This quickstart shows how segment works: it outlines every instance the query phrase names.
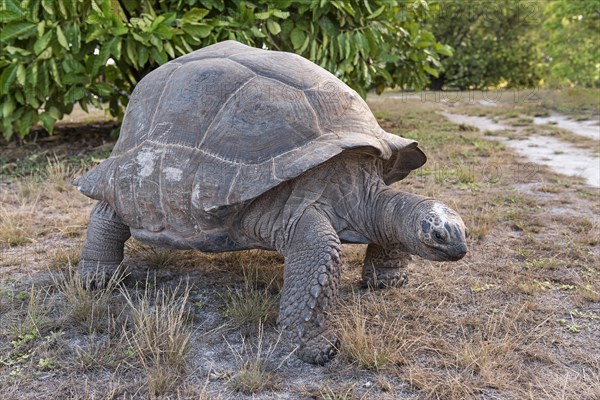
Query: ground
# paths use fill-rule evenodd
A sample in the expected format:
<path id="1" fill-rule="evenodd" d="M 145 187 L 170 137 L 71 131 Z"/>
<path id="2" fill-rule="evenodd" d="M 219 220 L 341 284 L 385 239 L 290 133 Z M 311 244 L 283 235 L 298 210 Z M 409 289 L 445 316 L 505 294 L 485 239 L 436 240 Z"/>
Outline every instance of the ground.
<path id="1" fill-rule="evenodd" d="M 301 363 L 294 355 L 292 346 L 279 336 L 275 323 L 282 278 L 282 259 L 274 253 L 254 251 L 212 255 L 189 251 L 171 251 L 128 241 L 126 252 L 127 276 L 116 276 L 107 290 L 87 292 L 73 275 L 93 202 L 78 193 L 68 182 L 106 157 L 114 143 L 115 122 L 73 117 L 60 128 L 64 137 L 37 134 L 20 145 L 1 143 L 0 161 L 0 399 L 66 398 L 297 399 L 600 399 L 600 192 L 586 176 L 572 177 L 566 164 L 550 169 L 560 150 L 532 162 L 522 152 L 535 138 L 538 147 L 555 139 L 565 144 L 566 153 L 597 162 L 600 142 L 551 125 L 535 125 L 534 119 L 561 114 L 588 125 L 597 126 L 598 110 L 597 91 L 520 92 L 507 90 L 494 93 L 388 93 L 368 99 L 384 130 L 418 140 L 429 157 L 427 165 L 397 185 L 399 189 L 435 197 L 453 206 L 463 217 L 469 230 L 470 253 L 458 263 L 437 263 L 415 258 L 409 268 L 410 283 L 403 288 L 372 291 L 361 289 L 359 279 L 364 246 L 344 246 L 344 270 L 339 304 L 333 312 L 340 338 L 339 355 L 324 368 Z M 479 130 L 464 116 L 477 116 L 502 128 Z M 446 118 L 450 113 L 464 119 L 453 123 Z"/>

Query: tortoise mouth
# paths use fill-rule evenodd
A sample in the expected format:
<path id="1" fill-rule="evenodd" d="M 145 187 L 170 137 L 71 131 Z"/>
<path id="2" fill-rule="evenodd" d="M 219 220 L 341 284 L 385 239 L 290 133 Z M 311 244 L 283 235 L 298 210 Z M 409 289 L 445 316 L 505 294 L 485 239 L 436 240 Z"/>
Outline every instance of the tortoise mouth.
<path id="1" fill-rule="evenodd" d="M 435 255 L 434 261 L 457 261 L 463 258 L 467 254 L 468 250 L 466 244 L 460 244 L 458 245 L 442 249 L 438 247 L 428 246 L 430 251 Z"/>

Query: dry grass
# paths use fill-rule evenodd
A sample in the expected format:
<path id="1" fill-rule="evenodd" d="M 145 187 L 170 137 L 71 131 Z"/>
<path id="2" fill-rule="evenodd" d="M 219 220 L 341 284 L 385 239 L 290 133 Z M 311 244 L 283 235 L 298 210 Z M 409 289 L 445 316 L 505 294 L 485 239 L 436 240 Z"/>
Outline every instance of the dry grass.
<path id="1" fill-rule="evenodd" d="M 132 295 L 129 291 L 122 289 L 121 292 L 129 307 L 132 329 L 124 333 L 124 337 L 135 352 L 145 372 L 147 379 L 147 384 L 152 394 L 158 396 L 166 393 L 178 384 L 185 369 L 191 344 L 192 328 L 190 324 L 191 318 L 187 305 L 190 289 L 189 284 L 180 284 L 171 290 L 161 289 L 151 292 L 147 283 L 144 290 L 136 295 Z"/>
<path id="2" fill-rule="evenodd" d="M 0 399 L 43 398 L 161 398 L 204 399 L 256 398 L 386 399 L 399 398 L 444 399 L 491 398 L 522 399 L 600 399 L 599 351 L 600 241 L 598 191 L 539 167 L 532 171 L 522 159 L 476 130 L 451 124 L 432 111 L 445 105 L 416 102 L 402 103 L 384 99 L 373 103 L 385 129 L 418 140 L 430 158 L 427 166 L 396 185 L 402 190 L 437 197 L 459 211 L 470 229 L 470 253 L 458 263 L 435 263 L 415 258 L 410 267 L 410 282 L 406 287 L 371 293 L 358 290 L 364 246 L 345 246 L 340 305 L 332 313 L 340 336 L 339 356 L 326 367 L 303 365 L 291 354 L 293 345 L 279 340 L 274 324 L 282 281 L 282 258 L 272 252 L 254 251 L 220 254 L 164 250 L 129 241 L 125 263 L 134 276 L 157 275 L 157 279 L 137 285 L 116 278 L 108 291 L 85 291 L 83 282 L 73 279 L 71 268 L 78 261 L 80 238 L 92 202 L 76 194 L 66 181 L 74 169 L 57 157 L 35 170 L 48 180 L 11 177 L 0 193 L 0 237 L 3 252 L 0 261 Z M 530 116 L 547 113 L 547 106 L 503 103 L 495 107 L 458 105 L 452 110 L 529 123 Z M 522 127 L 514 136 L 540 135 L 541 127 Z M 557 130 L 557 139 L 572 140 Z"/>
<path id="3" fill-rule="evenodd" d="M 55 156 L 52 158 L 48 158 L 45 172 L 47 181 L 51 189 L 57 192 L 62 193 L 72 188 L 71 180 L 74 172 L 69 164 L 62 162 Z"/>
<path id="4" fill-rule="evenodd" d="M 83 243 L 79 244 L 81 245 L 71 248 L 58 248 L 51 252 L 50 257 L 49 269 L 55 271 L 61 271 L 66 272 L 74 266 L 79 263 L 83 245 Z"/>
<path id="5" fill-rule="evenodd" d="M 20 292 L 15 294 L 10 292 L 5 295 L 11 297 L 5 301 L 9 303 L 1 308 L 5 309 L 0 319 L 1 325 L 0 334 L 5 335 L 12 343 L 17 348 L 24 344 L 34 341 L 49 328 L 50 324 L 49 316 L 52 306 L 48 300 L 48 294 L 45 289 L 32 286 L 29 290 Z"/>
<path id="6" fill-rule="evenodd" d="M 9 209 L 3 206 L 0 207 L 0 248 L 7 246 L 18 246 L 33 242 L 36 235 L 35 227 L 32 224 L 35 214 L 35 202 L 32 206 L 24 205 L 15 209 Z"/>
<path id="7" fill-rule="evenodd" d="M 390 308 L 386 304 L 385 300 L 376 294 L 371 295 L 366 301 L 354 293 L 351 298 L 340 305 L 340 310 L 336 314 L 335 323 L 340 343 L 339 348 L 340 355 L 346 358 L 349 362 L 354 363 L 360 368 L 379 371 L 394 363 L 400 363 L 404 354 L 414 343 L 405 342 L 406 335 L 399 315 L 394 315 Z"/>
<path id="8" fill-rule="evenodd" d="M 258 288 L 250 284 L 245 284 L 244 289 L 236 288 L 231 288 L 223 295 L 224 309 L 223 313 L 232 322 L 234 327 L 238 328 L 242 326 L 248 328 L 263 323 L 270 325 L 274 324 L 277 316 L 278 304 L 279 304 L 278 297 L 273 295 L 268 288 Z"/>
<path id="9" fill-rule="evenodd" d="M 278 386 L 278 378 L 276 374 L 277 371 L 292 353 L 285 357 L 278 366 L 272 367 L 272 359 L 281 339 L 281 334 L 278 336 L 276 341 L 265 348 L 264 331 L 264 326 L 260 321 L 257 330 L 258 334 L 255 343 L 250 343 L 242 337 L 241 350 L 235 349 L 231 344 L 227 343 L 230 350 L 237 362 L 237 367 L 228 380 L 227 384 L 232 390 L 246 394 L 254 394 L 269 390 L 275 390 Z"/>
<path id="10" fill-rule="evenodd" d="M 53 276 L 54 284 L 65 297 L 68 314 L 74 323 L 91 333 L 115 332 L 118 328 L 118 319 L 123 309 L 122 305 L 115 301 L 114 291 L 120 284 L 123 278 L 122 272 L 116 271 L 107 282 L 105 287 L 101 289 L 90 290 L 91 285 L 90 281 L 84 281 L 71 268 L 66 272 L 60 272 Z"/>
<path id="11" fill-rule="evenodd" d="M 181 255 L 179 252 L 164 248 L 144 244 L 136 240 L 129 240 L 126 244 L 127 251 L 131 254 L 142 259 L 150 268 L 167 268 L 176 266 L 181 259 Z"/>

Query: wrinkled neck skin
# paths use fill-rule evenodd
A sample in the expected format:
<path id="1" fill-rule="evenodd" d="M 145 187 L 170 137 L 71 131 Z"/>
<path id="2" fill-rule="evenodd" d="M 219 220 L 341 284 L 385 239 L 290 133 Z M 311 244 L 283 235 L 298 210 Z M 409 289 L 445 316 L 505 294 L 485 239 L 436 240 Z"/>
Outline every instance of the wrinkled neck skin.
<path id="1" fill-rule="evenodd" d="M 418 222 L 418 216 L 420 211 L 430 202 L 434 200 L 430 198 L 384 187 L 374 199 L 367 199 L 368 206 L 372 210 L 372 222 L 368 225 L 369 231 L 367 235 L 372 242 L 383 246 L 398 244 L 402 244 L 409 248 L 414 247 L 419 240 L 415 232 L 415 227 Z"/>

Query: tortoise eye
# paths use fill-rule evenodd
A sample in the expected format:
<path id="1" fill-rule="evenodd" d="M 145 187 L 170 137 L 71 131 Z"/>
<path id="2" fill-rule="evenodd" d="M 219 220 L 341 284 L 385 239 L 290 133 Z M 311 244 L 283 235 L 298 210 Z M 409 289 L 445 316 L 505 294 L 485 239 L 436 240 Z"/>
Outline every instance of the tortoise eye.
<path id="1" fill-rule="evenodd" d="M 439 241 L 443 241 L 443 237 L 441 233 L 437 231 L 434 234 L 435 239 Z"/>

